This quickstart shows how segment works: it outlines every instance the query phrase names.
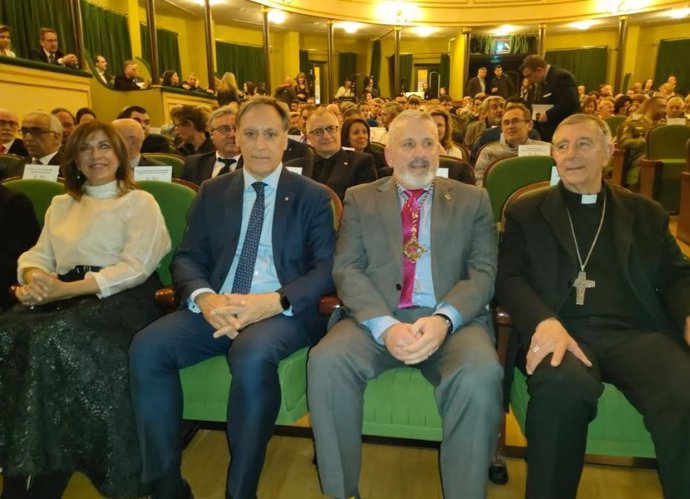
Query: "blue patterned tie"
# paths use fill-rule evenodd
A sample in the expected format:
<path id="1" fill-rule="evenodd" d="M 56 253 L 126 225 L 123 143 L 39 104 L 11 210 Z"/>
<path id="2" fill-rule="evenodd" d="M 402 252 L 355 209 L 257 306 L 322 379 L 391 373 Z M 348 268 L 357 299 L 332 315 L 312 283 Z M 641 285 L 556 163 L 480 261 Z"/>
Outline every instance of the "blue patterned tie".
<path id="1" fill-rule="evenodd" d="M 252 185 L 256 192 L 256 198 L 250 216 L 243 246 L 241 252 L 240 257 L 233 281 L 232 293 L 244 294 L 248 294 L 250 291 L 258 249 L 263 224 L 265 204 L 264 189 L 267 184 L 260 182 L 254 182 Z"/>

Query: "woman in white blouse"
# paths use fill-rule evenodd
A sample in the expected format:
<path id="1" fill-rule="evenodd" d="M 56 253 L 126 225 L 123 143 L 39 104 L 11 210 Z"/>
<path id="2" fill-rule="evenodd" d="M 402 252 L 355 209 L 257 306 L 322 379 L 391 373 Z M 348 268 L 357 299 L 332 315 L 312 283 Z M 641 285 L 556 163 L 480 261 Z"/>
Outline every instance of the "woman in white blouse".
<path id="1" fill-rule="evenodd" d="M 437 124 L 438 138 L 443 150 L 441 154 L 463 159 L 462 151 L 452 142 L 452 122 L 449 113 L 439 106 L 439 107 L 430 108 L 429 113 Z"/>
<path id="2" fill-rule="evenodd" d="M 63 152 L 62 171 L 68 193 L 54 198 L 46 214 L 44 228 L 36 245 L 18 259 L 18 305 L 0 317 L 0 393 L 0 465 L 4 468 L 5 486 L 19 497 L 60 498 L 73 471 L 84 472 L 103 496 L 123 498 L 145 495 L 139 482 L 140 462 L 128 388 L 127 349 L 134 334 L 159 316 L 152 295 L 161 284 L 155 272 L 160 261 L 170 248 L 170 238 L 158 205 L 151 195 L 138 189 L 131 178 L 126 145 L 110 124 L 93 121 L 77 126 Z M 33 475 L 27 497 L 27 475 Z"/>

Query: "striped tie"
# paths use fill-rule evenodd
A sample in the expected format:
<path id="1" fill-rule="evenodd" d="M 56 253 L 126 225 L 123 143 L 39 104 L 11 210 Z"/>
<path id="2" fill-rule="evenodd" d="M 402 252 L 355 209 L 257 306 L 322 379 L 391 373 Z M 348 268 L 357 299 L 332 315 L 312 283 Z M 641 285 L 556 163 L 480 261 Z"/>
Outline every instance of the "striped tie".
<path id="1" fill-rule="evenodd" d="M 235 274 L 232 289 L 232 293 L 245 294 L 249 294 L 251 287 L 254 270 L 263 223 L 264 217 L 265 204 L 264 189 L 267 184 L 260 182 L 254 182 L 252 185 L 256 192 L 256 198 L 250 216 L 244 242 Z"/>

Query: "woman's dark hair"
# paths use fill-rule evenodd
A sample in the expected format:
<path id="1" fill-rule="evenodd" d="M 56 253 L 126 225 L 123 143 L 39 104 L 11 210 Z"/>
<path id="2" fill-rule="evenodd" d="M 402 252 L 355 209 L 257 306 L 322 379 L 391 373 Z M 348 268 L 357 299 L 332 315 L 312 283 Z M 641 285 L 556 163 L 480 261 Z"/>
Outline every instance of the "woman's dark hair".
<path id="1" fill-rule="evenodd" d="M 247 88 L 246 96 L 254 96 L 255 94 L 255 86 L 253 82 L 249 81 L 247 82 L 245 82 L 245 84 Z"/>
<path id="2" fill-rule="evenodd" d="M 626 103 L 632 103 L 632 99 L 630 96 L 626 95 L 622 95 L 618 97 L 617 97 L 614 102 L 614 114 L 618 114 L 623 107 L 624 107 Z"/>
<path id="3" fill-rule="evenodd" d="M 172 82 L 172 78 L 175 73 L 176 75 L 176 71 L 172 70 L 166 70 L 163 74 L 162 81 L 162 85 L 165 86 L 173 86 Z"/>
<path id="4" fill-rule="evenodd" d="M 361 123 L 366 127 L 368 138 L 368 143 L 366 149 L 370 148 L 370 128 L 366 120 L 362 118 L 358 117 L 354 117 L 345 120 L 342 125 L 341 130 L 341 145 L 347 147 L 352 147 L 349 141 L 349 135 L 351 127 L 356 123 Z"/>
<path id="5" fill-rule="evenodd" d="M 93 120 L 77 126 L 67 141 L 62 155 L 61 166 L 61 171 L 65 181 L 65 186 L 69 195 L 80 201 L 83 194 L 83 185 L 86 179 L 80 171 L 77 163 L 82 144 L 95 132 L 102 131 L 111 143 L 119 164 L 116 173 L 116 178 L 119 182 L 120 191 L 119 195 L 123 195 L 129 191 L 137 188 L 132 177 L 127 146 L 122 138 L 111 124 Z"/>

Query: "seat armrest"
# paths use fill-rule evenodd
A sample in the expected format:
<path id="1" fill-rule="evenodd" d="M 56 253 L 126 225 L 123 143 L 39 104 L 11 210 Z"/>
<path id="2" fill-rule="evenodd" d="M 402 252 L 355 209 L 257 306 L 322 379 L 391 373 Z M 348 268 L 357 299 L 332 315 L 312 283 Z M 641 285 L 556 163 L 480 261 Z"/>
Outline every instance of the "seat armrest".
<path id="1" fill-rule="evenodd" d="M 330 295 L 325 295 L 321 297 L 319 304 L 319 310 L 320 314 L 326 316 L 330 316 L 334 310 L 342 306 L 342 303 L 338 296 L 334 294 Z"/>
<path id="2" fill-rule="evenodd" d="M 173 287 L 169 287 L 159 289 L 155 293 L 155 300 L 158 307 L 166 312 L 170 312 L 176 310 L 179 306 L 179 299 Z"/>
<path id="3" fill-rule="evenodd" d="M 640 169 L 639 186 L 639 194 L 652 199 L 657 199 L 658 194 L 657 191 L 658 180 L 661 174 L 661 171 L 663 167 L 663 161 L 657 160 L 641 159 L 639 162 Z"/>

